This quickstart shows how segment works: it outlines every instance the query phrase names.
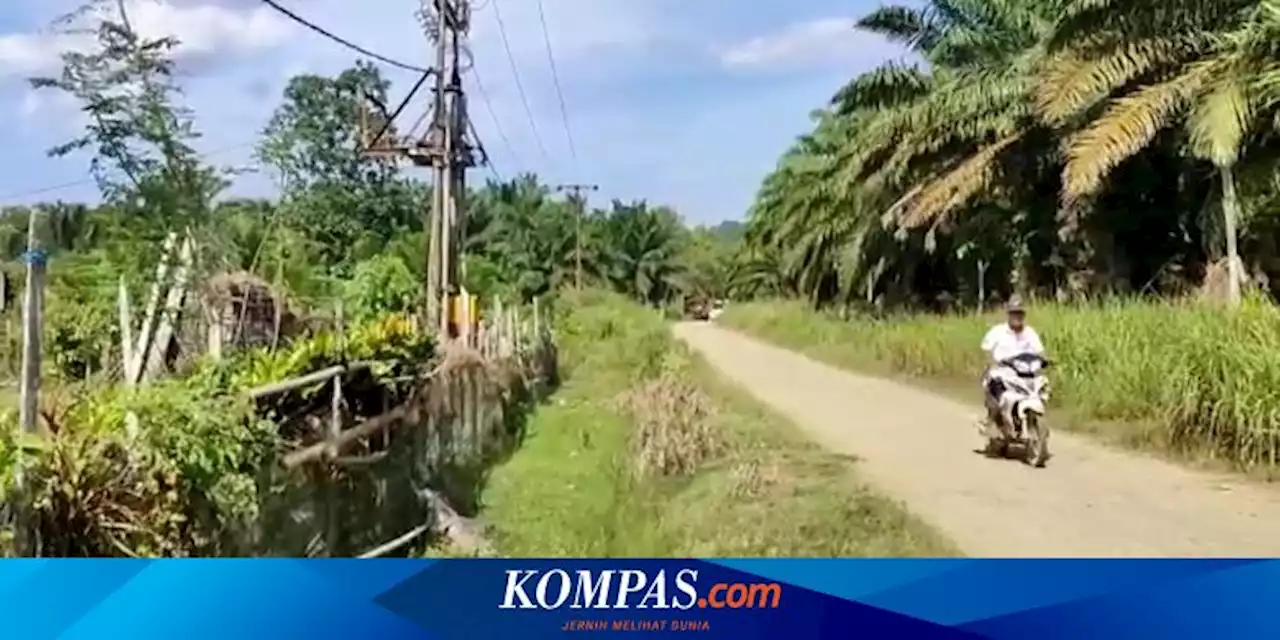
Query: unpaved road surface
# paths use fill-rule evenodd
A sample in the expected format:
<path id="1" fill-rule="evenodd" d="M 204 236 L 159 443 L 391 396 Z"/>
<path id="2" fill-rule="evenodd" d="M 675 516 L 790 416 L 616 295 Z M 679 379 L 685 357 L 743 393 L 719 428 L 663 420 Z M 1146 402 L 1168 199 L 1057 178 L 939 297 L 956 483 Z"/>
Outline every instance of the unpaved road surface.
<path id="1" fill-rule="evenodd" d="M 983 445 L 975 424 L 977 408 L 894 382 L 848 373 L 708 323 L 682 323 L 674 331 L 724 375 L 797 424 L 816 441 L 835 452 L 858 457 L 860 475 L 883 492 L 905 502 L 910 510 L 949 536 L 965 553 L 975 556 L 1280 556 L 1280 491 L 1232 477 L 1191 471 L 1162 461 L 1115 450 L 1060 431 L 1051 435 L 1052 458 L 1045 469 L 1036 469 L 1015 461 L 990 459 L 974 451 Z"/>

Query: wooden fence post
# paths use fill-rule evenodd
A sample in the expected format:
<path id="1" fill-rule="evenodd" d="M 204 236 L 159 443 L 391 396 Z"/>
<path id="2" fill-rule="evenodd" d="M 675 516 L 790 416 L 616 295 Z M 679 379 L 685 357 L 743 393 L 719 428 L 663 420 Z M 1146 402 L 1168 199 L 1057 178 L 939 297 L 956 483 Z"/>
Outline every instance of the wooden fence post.
<path id="1" fill-rule="evenodd" d="M 177 233 L 171 232 L 167 236 L 162 248 L 159 261 L 145 311 L 142 326 L 132 353 L 131 367 L 125 371 L 125 380 L 127 385 L 134 385 L 139 381 L 146 356 L 150 350 L 155 331 L 155 323 L 169 267 L 176 241 Z"/>
<path id="2" fill-rule="evenodd" d="M 343 529 L 341 519 L 341 501 L 339 479 L 335 477 L 336 467 L 333 462 L 338 456 L 338 439 L 341 434 L 343 424 L 342 415 L 342 373 L 333 377 L 330 418 L 326 435 L 327 445 L 323 461 L 327 472 L 324 478 L 326 486 L 325 496 L 326 526 L 327 530 L 326 547 L 331 557 L 342 554 L 343 540 Z M 345 326 L 342 302 L 338 300 L 336 305 L 335 314 L 335 331 L 338 337 L 340 353 L 346 354 Z"/>
<path id="3" fill-rule="evenodd" d="M 138 354 L 139 366 L 143 367 L 142 378 L 148 379 L 161 374 L 167 365 L 166 358 L 175 335 L 179 319 L 187 291 L 187 281 L 194 259 L 194 243 L 188 230 L 182 242 L 172 282 L 166 297 L 162 316 L 149 350 Z"/>

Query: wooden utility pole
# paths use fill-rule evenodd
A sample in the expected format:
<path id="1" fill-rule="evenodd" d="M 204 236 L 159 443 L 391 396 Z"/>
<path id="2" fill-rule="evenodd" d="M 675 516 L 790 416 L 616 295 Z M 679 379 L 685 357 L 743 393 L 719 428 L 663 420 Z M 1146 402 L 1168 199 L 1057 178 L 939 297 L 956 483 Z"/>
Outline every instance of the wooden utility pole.
<path id="1" fill-rule="evenodd" d="M 557 192 L 568 192 L 570 202 L 574 206 L 576 219 L 575 224 L 575 288 L 581 290 L 583 273 L 582 262 L 582 223 L 585 212 L 586 200 L 583 195 L 583 191 L 598 191 L 600 186 L 593 184 L 563 184 L 556 187 Z"/>
<path id="2" fill-rule="evenodd" d="M 426 35 L 435 43 L 436 64 L 432 71 L 434 82 L 431 125 L 420 138 L 412 139 L 380 134 L 369 140 L 362 108 L 362 136 L 367 155 L 409 160 L 416 166 L 431 167 L 433 171 L 433 199 L 428 218 L 424 226 L 428 237 L 428 261 L 424 286 L 427 321 L 435 323 L 443 333 L 447 332 L 452 297 L 458 289 L 460 232 L 465 198 L 465 170 L 476 165 L 475 146 L 465 139 L 467 118 L 460 60 L 470 26 L 471 8 L 469 0 L 424 0 L 420 15 Z M 389 126 L 383 126 L 382 133 L 387 133 Z"/>

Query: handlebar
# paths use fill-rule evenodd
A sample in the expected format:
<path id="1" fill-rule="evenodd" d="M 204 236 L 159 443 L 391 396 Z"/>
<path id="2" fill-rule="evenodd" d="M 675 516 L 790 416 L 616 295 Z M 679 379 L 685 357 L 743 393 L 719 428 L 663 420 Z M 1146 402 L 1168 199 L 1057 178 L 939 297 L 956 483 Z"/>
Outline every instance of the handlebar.
<path id="1" fill-rule="evenodd" d="M 997 366 L 1013 367 L 1015 360 L 1025 356 L 1014 356 L 1016 357 L 1003 360 L 996 362 Z M 1052 367 L 1053 362 L 1047 358 L 1042 356 L 1035 356 L 1041 361 L 1041 367 L 1046 369 Z"/>

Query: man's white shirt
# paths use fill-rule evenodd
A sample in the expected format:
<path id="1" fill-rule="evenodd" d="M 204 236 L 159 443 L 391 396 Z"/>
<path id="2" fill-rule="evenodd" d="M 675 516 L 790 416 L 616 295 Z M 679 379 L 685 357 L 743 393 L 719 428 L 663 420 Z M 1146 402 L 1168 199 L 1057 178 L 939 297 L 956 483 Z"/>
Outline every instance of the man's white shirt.
<path id="1" fill-rule="evenodd" d="M 990 353 L 994 363 L 1026 353 L 1043 355 L 1044 348 L 1039 336 L 1030 326 L 1024 325 L 1022 331 L 1016 332 L 1006 323 L 1001 323 L 991 328 L 984 337 L 981 346 L 984 351 Z"/>

